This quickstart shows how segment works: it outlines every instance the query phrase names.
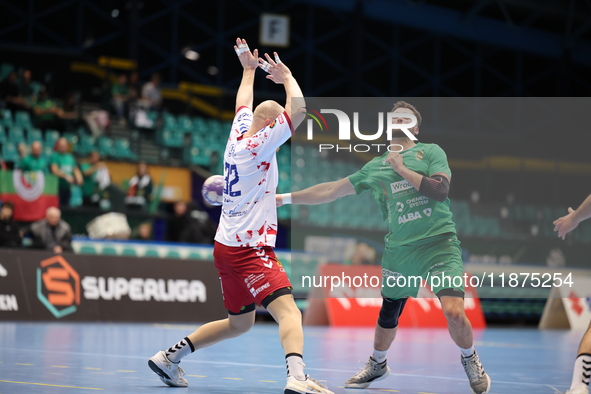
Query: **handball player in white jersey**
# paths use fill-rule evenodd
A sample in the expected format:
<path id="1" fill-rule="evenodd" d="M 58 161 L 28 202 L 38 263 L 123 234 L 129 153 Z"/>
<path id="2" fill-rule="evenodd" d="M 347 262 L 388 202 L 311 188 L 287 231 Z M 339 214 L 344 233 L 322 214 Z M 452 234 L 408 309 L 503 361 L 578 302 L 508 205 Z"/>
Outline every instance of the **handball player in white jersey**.
<path id="1" fill-rule="evenodd" d="M 267 61 L 259 58 L 257 49 L 251 53 L 245 40 L 237 39 L 235 49 L 244 70 L 236 101 L 236 113 L 224 155 L 224 172 L 225 182 L 221 220 L 215 237 L 214 254 L 215 264 L 220 276 L 225 307 L 228 311 L 228 318 L 207 323 L 165 351 L 160 351 L 148 361 L 149 366 L 168 386 L 189 386 L 179 365 L 182 358 L 197 350 L 246 333 L 254 324 L 256 303 L 264 306 L 278 323 L 280 340 L 285 353 L 287 372 L 287 382 L 283 394 L 311 393 L 334 394 L 322 384 L 305 374 L 302 356 L 304 339 L 300 312 L 294 303 L 290 280 L 273 252 L 277 230 L 277 218 L 275 198 L 278 176 L 276 150 L 291 137 L 294 130 L 305 118 L 303 93 L 290 71 L 275 53 L 275 60 L 265 53 Z M 274 101 L 264 101 L 253 110 L 253 86 L 255 74 L 258 67 L 268 72 L 267 78 L 278 84 L 283 84 L 286 92 L 285 108 Z"/>

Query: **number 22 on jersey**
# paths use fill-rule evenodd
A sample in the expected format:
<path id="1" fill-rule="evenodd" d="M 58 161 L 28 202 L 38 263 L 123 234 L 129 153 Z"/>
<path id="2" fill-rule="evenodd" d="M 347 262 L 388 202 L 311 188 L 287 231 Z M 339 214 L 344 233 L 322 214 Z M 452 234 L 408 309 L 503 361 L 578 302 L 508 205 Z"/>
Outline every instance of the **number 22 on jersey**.
<path id="1" fill-rule="evenodd" d="M 230 164 L 225 161 L 225 184 L 224 188 L 223 193 L 228 195 L 231 197 L 236 197 L 241 196 L 241 191 L 237 190 L 233 190 L 233 188 L 239 181 L 239 177 L 236 164 Z"/>

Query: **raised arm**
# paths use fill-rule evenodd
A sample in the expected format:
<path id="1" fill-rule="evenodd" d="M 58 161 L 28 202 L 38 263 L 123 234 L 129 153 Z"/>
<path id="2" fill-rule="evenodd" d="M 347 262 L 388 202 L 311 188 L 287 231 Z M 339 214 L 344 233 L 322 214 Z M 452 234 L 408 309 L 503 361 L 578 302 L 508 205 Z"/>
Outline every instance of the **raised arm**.
<path id="1" fill-rule="evenodd" d="M 299 124 L 301 124 L 305 117 L 305 107 L 306 105 L 303 93 L 296 80 L 289 69 L 279 58 L 278 54 L 274 52 L 274 60 L 268 54 L 264 54 L 268 61 L 259 58 L 259 66 L 270 74 L 266 77 L 278 84 L 283 84 L 286 92 L 286 100 L 285 109 L 289 115 L 294 129 L 295 130 Z"/>
<path id="2" fill-rule="evenodd" d="M 278 207 L 284 204 L 313 205 L 317 205 L 334 201 L 339 198 L 349 195 L 355 194 L 355 190 L 348 178 L 344 178 L 337 181 L 321 183 L 297 192 L 278 195 L 276 197 L 276 203 Z"/>
<path id="3" fill-rule="evenodd" d="M 243 68 L 243 76 L 237 93 L 235 111 L 237 112 L 240 107 L 245 106 L 253 109 L 253 89 L 255 74 L 258 64 L 258 50 L 256 49 L 251 53 L 245 40 L 243 39 L 237 38 L 234 48 L 237 55 Z"/>
<path id="4" fill-rule="evenodd" d="M 558 236 L 564 240 L 567 233 L 573 230 L 577 227 L 579 223 L 587 219 L 591 218 L 591 195 L 589 195 L 579 207 L 574 211 L 570 206 L 568 209 L 568 214 L 560 218 L 553 222 L 555 226 L 554 231 L 558 231 Z"/>

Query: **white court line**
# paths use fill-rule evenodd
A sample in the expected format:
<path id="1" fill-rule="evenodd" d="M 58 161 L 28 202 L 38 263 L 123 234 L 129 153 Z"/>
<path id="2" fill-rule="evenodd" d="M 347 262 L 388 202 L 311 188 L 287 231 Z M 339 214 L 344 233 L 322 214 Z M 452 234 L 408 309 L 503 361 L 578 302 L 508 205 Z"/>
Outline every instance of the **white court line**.
<path id="1" fill-rule="evenodd" d="M 42 352 L 58 354 L 64 354 L 88 356 L 134 359 L 145 360 L 150 357 L 139 356 L 123 355 L 96 353 L 61 351 L 33 349 L 11 348 L 6 348 L 0 347 L 0 349 L 19 351 Z M 232 362 L 221 362 L 201 360 L 196 360 L 184 359 L 183 363 L 191 363 L 223 365 L 242 366 L 242 367 L 251 366 L 266 368 L 272 368 L 285 369 L 285 365 L 270 365 Z M 467 378 L 457 378 L 445 376 L 391 373 L 390 375 L 404 377 L 425 378 L 458 381 L 465 381 Z M 553 387 L 547 384 L 542 384 L 523 382 L 505 381 L 493 380 L 493 383 L 500 384 L 509 384 L 536 387 Z M 308 367 L 305 369 L 315 371 L 345 373 L 349 374 L 358 372 L 358 370 L 346 370 L 338 369 L 316 368 Z M 564 385 L 559 385 L 556 387 L 564 387 L 568 388 L 570 386 Z"/>

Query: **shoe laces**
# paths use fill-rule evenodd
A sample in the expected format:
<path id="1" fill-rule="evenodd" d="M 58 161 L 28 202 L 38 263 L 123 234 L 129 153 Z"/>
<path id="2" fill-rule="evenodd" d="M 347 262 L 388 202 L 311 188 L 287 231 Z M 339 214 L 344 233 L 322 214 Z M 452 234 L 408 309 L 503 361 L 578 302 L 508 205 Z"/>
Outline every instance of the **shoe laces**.
<path id="1" fill-rule="evenodd" d="M 377 370 L 378 363 L 370 358 L 368 361 L 359 361 L 359 363 L 364 363 L 364 367 L 355 375 L 355 377 L 360 378 L 362 378 L 370 375 Z"/>
<path id="2" fill-rule="evenodd" d="M 328 389 L 327 382 L 326 380 L 317 380 L 313 378 L 308 375 L 306 375 L 307 380 L 309 380 L 316 384 L 320 387 L 324 389 Z"/>
<path id="3" fill-rule="evenodd" d="M 484 373 L 484 370 L 476 353 L 474 353 L 471 357 L 467 358 L 463 358 L 464 366 L 465 364 L 465 369 L 467 373 L 470 380 L 473 381 L 480 379 Z"/>

